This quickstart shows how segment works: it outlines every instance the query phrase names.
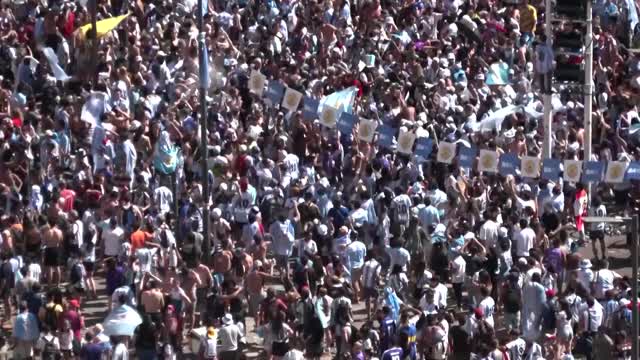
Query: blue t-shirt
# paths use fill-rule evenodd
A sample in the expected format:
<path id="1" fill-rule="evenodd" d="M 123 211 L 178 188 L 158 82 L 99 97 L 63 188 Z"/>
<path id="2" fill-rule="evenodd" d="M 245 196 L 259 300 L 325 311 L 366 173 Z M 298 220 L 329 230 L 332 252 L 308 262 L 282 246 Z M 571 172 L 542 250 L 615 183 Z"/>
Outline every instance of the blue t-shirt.
<path id="1" fill-rule="evenodd" d="M 384 352 L 381 358 L 381 360 L 401 360 L 403 357 L 403 351 L 402 349 L 398 347 L 394 347 L 385 351 Z"/>
<path id="2" fill-rule="evenodd" d="M 382 321 L 380 329 L 381 330 L 380 351 L 383 352 L 391 346 L 393 337 L 396 331 L 396 325 L 395 321 L 392 317 L 388 316 Z"/>
<path id="3" fill-rule="evenodd" d="M 415 359 L 417 351 L 416 344 L 416 337 L 417 331 L 415 325 L 411 324 L 400 327 L 399 332 L 402 333 L 406 333 L 408 336 L 408 345 L 410 349 L 411 353 L 410 355 L 412 359 Z"/>

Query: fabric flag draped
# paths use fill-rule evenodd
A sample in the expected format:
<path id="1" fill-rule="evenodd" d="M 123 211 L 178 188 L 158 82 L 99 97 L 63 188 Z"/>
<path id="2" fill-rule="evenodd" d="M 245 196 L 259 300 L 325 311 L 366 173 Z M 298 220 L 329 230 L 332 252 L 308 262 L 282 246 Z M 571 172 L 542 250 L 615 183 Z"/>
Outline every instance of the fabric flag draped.
<path id="1" fill-rule="evenodd" d="M 343 90 L 335 92 L 325 97 L 320 101 L 318 109 L 318 113 L 321 113 L 325 105 L 326 106 L 330 106 L 336 109 L 340 112 L 344 111 L 349 113 L 353 113 L 353 105 L 358 91 L 358 87 L 353 86 Z"/>
<path id="2" fill-rule="evenodd" d="M 386 287 L 385 290 L 385 301 L 387 306 L 391 309 L 391 313 L 394 320 L 398 321 L 400 314 L 400 300 L 393 289 L 390 287 Z"/>
<path id="3" fill-rule="evenodd" d="M 96 34 L 98 38 L 102 37 L 114 29 L 126 18 L 131 14 L 127 12 L 127 14 L 106 19 L 96 22 Z M 79 28 L 78 30 L 84 37 L 89 32 L 92 27 L 91 22 Z"/>
<path id="4" fill-rule="evenodd" d="M 110 107 L 107 100 L 109 96 L 105 93 L 99 92 L 93 92 L 87 99 L 85 103 L 82 108 L 81 115 L 81 120 L 89 123 L 93 126 L 101 122 L 101 119 L 104 113 L 110 111 Z"/>
<path id="5" fill-rule="evenodd" d="M 486 80 L 485 81 L 486 85 L 505 85 L 509 83 L 509 66 L 503 62 L 498 62 L 500 63 L 495 63 L 490 66 L 489 69 L 485 75 Z"/>
<path id="6" fill-rule="evenodd" d="M 127 305 L 122 305 L 115 308 L 108 314 L 103 323 L 104 329 L 104 334 L 108 336 L 133 336 L 135 329 L 142 323 L 142 319 L 138 312 L 133 308 Z"/>
<path id="7" fill-rule="evenodd" d="M 166 175 L 174 173 L 178 165 L 179 155 L 179 148 L 172 143 L 170 139 L 168 131 L 163 131 L 158 142 L 155 146 L 154 153 L 153 162 L 155 169 Z"/>
<path id="8" fill-rule="evenodd" d="M 47 60 L 56 80 L 60 81 L 65 82 L 71 79 L 62 68 L 59 64 L 59 60 L 55 52 L 51 48 L 47 47 L 42 50 Z"/>

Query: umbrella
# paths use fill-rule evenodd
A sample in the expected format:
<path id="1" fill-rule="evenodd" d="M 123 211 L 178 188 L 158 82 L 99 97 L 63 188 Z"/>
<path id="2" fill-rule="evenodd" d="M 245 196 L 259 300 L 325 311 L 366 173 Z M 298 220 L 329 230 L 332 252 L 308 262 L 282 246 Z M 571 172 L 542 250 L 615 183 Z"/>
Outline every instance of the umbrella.
<path id="1" fill-rule="evenodd" d="M 121 305 L 108 314 L 103 323 L 104 329 L 104 334 L 108 336 L 132 336 L 135 330 L 142 322 L 142 318 L 135 309 L 127 305 Z"/>

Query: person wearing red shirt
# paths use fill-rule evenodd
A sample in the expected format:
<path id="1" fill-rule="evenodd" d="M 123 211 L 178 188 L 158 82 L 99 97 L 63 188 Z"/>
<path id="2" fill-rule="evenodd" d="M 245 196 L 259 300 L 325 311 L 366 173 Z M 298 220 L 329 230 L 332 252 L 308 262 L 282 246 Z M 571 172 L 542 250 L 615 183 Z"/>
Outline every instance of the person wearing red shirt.
<path id="1" fill-rule="evenodd" d="M 74 208 L 74 203 L 76 195 L 76 193 L 72 190 L 67 188 L 66 182 L 62 181 L 60 181 L 59 185 L 60 193 L 60 197 L 64 200 L 64 204 L 62 210 L 67 213 L 73 210 Z"/>

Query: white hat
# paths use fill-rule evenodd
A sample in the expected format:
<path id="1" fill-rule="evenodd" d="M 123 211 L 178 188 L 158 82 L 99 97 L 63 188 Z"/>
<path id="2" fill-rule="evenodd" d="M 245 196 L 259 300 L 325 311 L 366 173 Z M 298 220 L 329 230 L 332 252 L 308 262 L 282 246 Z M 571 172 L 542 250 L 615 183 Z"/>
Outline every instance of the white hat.
<path id="1" fill-rule="evenodd" d="M 579 267 L 582 269 L 588 269 L 592 267 L 591 261 L 588 259 L 582 259 L 579 264 Z"/>
<path id="2" fill-rule="evenodd" d="M 317 228 L 318 234 L 321 236 L 326 236 L 328 232 L 328 227 L 324 224 L 319 224 Z"/>
<path id="3" fill-rule="evenodd" d="M 468 241 L 474 239 L 475 239 L 475 234 L 472 232 L 467 232 L 464 236 L 464 240 Z"/>
<path id="4" fill-rule="evenodd" d="M 212 211 L 211 216 L 214 218 L 220 218 L 222 213 L 222 211 L 218 208 L 214 208 Z"/>
<path id="5" fill-rule="evenodd" d="M 227 315 L 226 313 L 222 319 L 222 323 L 225 325 L 228 325 L 233 323 L 233 318 L 231 314 L 227 313 Z"/>
<path id="6" fill-rule="evenodd" d="M 508 230 L 507 228 L 503 226 L 504 227 L 500 227 L 499 232 L 499 236 L 505 237 L 508 236 Z"/>

